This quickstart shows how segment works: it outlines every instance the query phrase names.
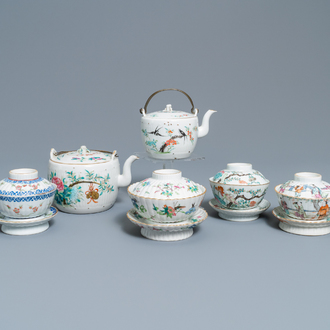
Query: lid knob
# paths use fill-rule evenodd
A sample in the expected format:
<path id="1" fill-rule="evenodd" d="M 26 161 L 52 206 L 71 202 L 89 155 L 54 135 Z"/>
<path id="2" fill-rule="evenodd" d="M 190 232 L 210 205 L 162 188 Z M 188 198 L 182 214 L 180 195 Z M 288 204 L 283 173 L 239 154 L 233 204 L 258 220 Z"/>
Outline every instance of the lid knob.
<path id="1" fill-rule="evenodd" d="M 83 154 L 90 153 L 90 150 L 85 146 L 81 146 L 80 149 L 77 150 L 77 151 L 79 154 Z"/>
<path id="2" fill-rule="evenodd" d="M 9 171 L 9 179 L 14 180 L 34 180 L 38 178 L 38 171 L 34 169 L 28 168 L 19 168 L 21 169 L 16 169 Z"/>
<path id="3" fill-rule="evenodd" d="M 182 172 L 178 170 L 172 169 L 159 169 L 161 170 L 157 170 L 152 173 L 152 178 L 158 180 L 180 180 L 182 177 Z"/>
<path id="4" fill-rule="evenodd" d="M 173 109 L 172 108 L 171 104 L 167 104 L 165 110 L 164 108 L 164 112 L 172 112 Z"/>
<path id="5" fill-rule="evenodd" d="M 321 175 L 317 173 L 307 172 L 299 172 L 294 175 L 294 180 L 297 181 L 304 183 L 315 183 L 313 184 L 321 183 L 322 179 L 322 177 Z"/>

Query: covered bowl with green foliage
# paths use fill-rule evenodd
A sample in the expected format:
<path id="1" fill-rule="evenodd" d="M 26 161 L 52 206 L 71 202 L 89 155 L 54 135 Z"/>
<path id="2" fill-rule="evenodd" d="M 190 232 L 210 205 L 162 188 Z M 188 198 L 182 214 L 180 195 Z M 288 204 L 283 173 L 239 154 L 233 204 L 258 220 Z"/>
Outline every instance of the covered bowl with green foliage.
<path id="1" fill-rule="evenodd" d="M 153 172 L 152 177 L 133 184 L 128 187 L 128 193 L 135 209 L 141 217 L 157 222 L 170 223 L 180 222 L 194 217 L 200 206 L 204 198 L 206 191 L 205 187 L 186 178 L 182 177 L 181 171 L 173 169 L 161 169 Z"/>
<path id="2" fill-rule="evenodd" d="M 250 209 L 258 206 L 264 198 L 270 182 L 258 171 L 253 169 L 251 164 L 245 163 L 228 163 L 226 169 L 220 171 L 215 175 L 209 179 L 213 194 L 215 198 L 224 208 L 233 209 Z"/>

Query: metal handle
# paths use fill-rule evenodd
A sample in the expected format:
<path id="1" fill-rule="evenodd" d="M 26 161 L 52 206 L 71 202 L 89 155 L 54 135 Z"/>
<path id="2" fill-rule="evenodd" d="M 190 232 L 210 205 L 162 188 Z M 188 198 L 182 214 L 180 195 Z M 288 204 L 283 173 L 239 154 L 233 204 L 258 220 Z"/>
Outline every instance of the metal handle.
<path id="1" fill-rule="evenodd" d="M 192 106 L 191 111 L 192 114 L 196 114 L 198 113 L 198 109 L 195 109 L 194 106 L 193 102 L 190 96 L 185 92 L 181 90 L 173 88 L 168 88 L 170 89 L 165 89 L 159 90 L 153 93 L 147 100 L 144 107 L 140 109 L 140 113 L 144 115 L 147 113 L 147 107 L 150 101 L 153 97 L 154 96 L 159 93 L 165 91 L 177 91 L 183 93 L 189 100 Z"/>

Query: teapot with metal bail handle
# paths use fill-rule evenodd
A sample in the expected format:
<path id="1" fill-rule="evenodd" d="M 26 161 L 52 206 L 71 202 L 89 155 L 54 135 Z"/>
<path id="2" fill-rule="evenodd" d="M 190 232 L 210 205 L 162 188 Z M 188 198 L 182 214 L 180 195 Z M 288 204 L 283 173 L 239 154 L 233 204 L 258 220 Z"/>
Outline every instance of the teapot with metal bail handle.
<path id="1" fill-rule="evenodd" d="M 205 113 L 201 126 L 198 125 L 198 119 L 197 115 L 199 111 L 194 105 L 192 100 L 188 94 L 183 91 L 178 89 L 171 88 L 159 90 L 152 94 L 148 99 L 144 107 L 140 111 L 142 115 L 141 122 L 141 128 L 142 140 L 148 155 L 153 158 L 160 159 L 180 159 L 189 157 L 195 148 L 198 139 L 208 134 L 209 130 L 209 121 L 212 114 L 216 112 L 215 110 L 209 110 Z M 151 99 L 157 94 L 164 91 L 177 91 L 182 93 L 187 97 L 191 104 L 191 113 L 181 111 L 173 110 L 171 104 L 167 104 L 164 110 L 154 112 L 147 114 L 147 107 Z"/>

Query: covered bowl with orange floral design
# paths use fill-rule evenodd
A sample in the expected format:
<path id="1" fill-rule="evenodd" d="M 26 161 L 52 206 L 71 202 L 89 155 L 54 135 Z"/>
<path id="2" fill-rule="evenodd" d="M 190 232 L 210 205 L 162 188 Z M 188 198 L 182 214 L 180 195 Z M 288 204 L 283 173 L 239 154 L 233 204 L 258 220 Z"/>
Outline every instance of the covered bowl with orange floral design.
<path id="1" fill-rule="evenodd" d="M 279 203 L 283 211 L 290 217 L 301 220 L 322 220 L 330 215 L 330 184 L 326 182 L 322 181 L 322 177 L 319 173 L 305 172 L 299 172 L 294 175 L 294 180 L 290 180 L 276 186 L 275 189 Z"/>

